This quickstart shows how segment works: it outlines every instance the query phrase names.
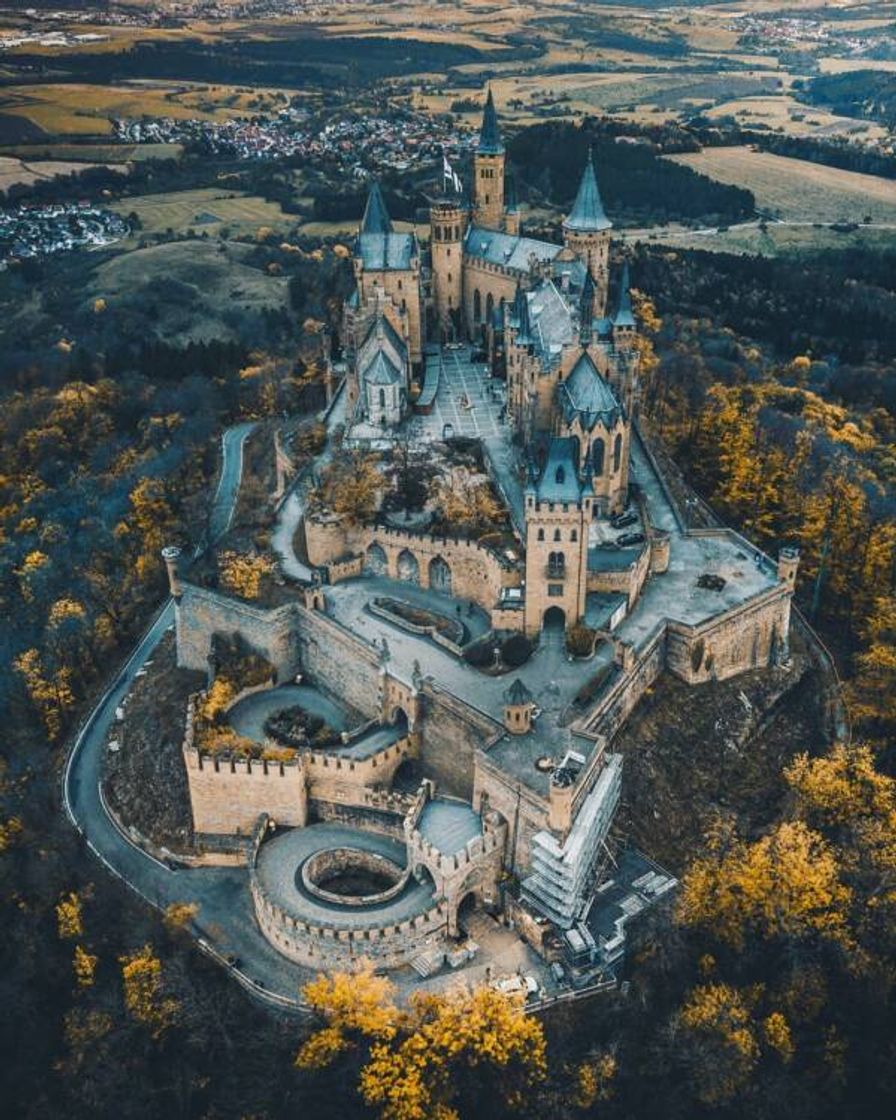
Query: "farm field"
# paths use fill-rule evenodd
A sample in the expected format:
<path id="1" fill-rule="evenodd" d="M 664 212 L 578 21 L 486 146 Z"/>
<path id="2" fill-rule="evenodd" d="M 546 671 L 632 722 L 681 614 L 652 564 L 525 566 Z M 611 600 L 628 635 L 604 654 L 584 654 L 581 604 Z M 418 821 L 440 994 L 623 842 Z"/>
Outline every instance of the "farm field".
<path id="1" fill-rule="evenodd" d="M 721 182 L 741 186 L 753 191 L 759 209 L 786 220 L 817 222 L 861 221 L 868 215 L 875 223 L 896 224 L 896 181 L 757 151 L 741 146 L 704 149 L 700 152 L 667 157 Z"/>
<path id="2" fill-rule="evenodd" d="M 14 85 L 0 88 L 0 114 L 24 118 L 49 136 L 82 135 L 113 136 L 111 117 L 139 118 L 144 115 L 182 119 L 195 118 L 213 120 L 224 120 L 285 104 L 287 95 L 278 90 L 244 89 L 235 87 L 143 82 L 133 82 L 114 86 L 79 84 Z"/>
<path id="3" fill-rule="evenodd" d="M 38 160 L 60 161 L 75 164 L 94 164 L 98 162 L 108 165 L 157 159 L 176 159 L 182 155 L 183 145 L 176 143 L 139 144 L 103 144 L 51 143 L 40 142 L 32 144 L 20 144 L 0 147 L 0 156 L 15 157 L 30 164 Z"/>
<path id="4" fill-rule="evenodd" d="M 197 233 L 207 232 L 211 236 L 215 236 L 226 226 L 232 234 L 252 234 L 260 225 L 283 230 L 296 222 L 295 216 L 285 215 L 279 205 L 257 197 L 219 188 L 204 188 L 195 190 L 125 198 L 110 207 L 123 216 L 136 213 L 143 229 L 137 231 L 136 236 L 148 233 L 163 233 L 170 229 L 177 234 L 186 234 L 191 228 Z"/>
<path id="5" fill-rule="evenodd" d="M 0 156 L 0 193 L 4 193 L 16 184 L 29 186 L 35 182 L 73 173 L 82 172 L 92 167 L 102 166 L 98 163 L 54 161 L 49 160 L 32 162 L 9 156 Z M 103 166 L 115 166 L 110 163 Z"/>
<path id="6" fill-rule="evenodd" d="M 728 229 L 698 231 L 678 226 L 620 231 L 620 241 L 665 246 L 671 249 L 687 249 L 741 255 L 761 255 L 767 257 L 791 256 L 827 250 L 862 249 L 896 249 L 896 227 L 862 226 L 851 232 L 838 232 L 825 225 L 769 223 L 762 230 L 758 221 L 733 226 Z"/>

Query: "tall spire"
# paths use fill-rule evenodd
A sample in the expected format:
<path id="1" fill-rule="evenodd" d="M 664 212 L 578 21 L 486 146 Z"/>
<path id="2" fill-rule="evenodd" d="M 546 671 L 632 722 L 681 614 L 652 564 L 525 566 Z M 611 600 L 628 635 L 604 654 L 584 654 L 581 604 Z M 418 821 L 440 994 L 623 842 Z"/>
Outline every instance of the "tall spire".
<path id="1" fill-rule="evenodd" d="M 501 137 L 492 92 L 489 85 L 484 109 L 477 151 L 481 154 L 492 155 L 502 155 L 505 150 Z"/>
<path id="2" fill-rule="evenodd" d="M 595 287 L 590 269 L 586 269 L 586 276 L 583 286 L 580 301 L 580 317 L 579 328 L 581 346 L 588 346 L 592 340 L 594 309 Z"/>
<path id="3" fill-rule="evenodd" d="M 600 195 L 593 160 L 593 150 L 589 149 L 588 159 L 580 183 L 575 201 L 569 215 L 563 222 L 564 228 L 579 232 L 594 232 L 610 229 L 612 224 L 606 215 Z"/>
<path id="4" fill-rule="evenodd" d="M 634 328 L 636 324 L 633 312 L 631 297 L 629 264 L 627 260 L 623 264 L 617 311 L 613 317 L 613 327 L 629 327 Z"/>
<path id="5" fill-rule="evenodd" d="M 388 234 L 392 232 L 392 226 L 378 181 L 374 180 L 371 185 L 361 227 L 361 234 Z"/>

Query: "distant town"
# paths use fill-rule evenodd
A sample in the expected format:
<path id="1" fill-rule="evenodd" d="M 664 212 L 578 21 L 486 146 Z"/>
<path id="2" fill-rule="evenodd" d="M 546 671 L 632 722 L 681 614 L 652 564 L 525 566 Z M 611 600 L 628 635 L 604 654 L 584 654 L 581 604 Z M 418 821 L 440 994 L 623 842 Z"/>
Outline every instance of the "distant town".
<path id="1" fill-rule="evenodd" d="M 118 214 L 86 203 L 42 206 L 38 207 L 21 207 L 11 210 L 0 210 L 0 268 L 5 268 L 9 259 L 27 259 L 82 247 L 98 247 L 110 244 L 124 237 L 128 231 L 128 224 Z"/>
<path id="2" fill-rule="evenodd" d="M 282 110 L 272 118 L 232 119 L 222 122 L 197 119 L 143 118 L 136 120 L 114 120 L 113 125 L 118 138 L 129 143 L 183 143 L 198 147 L 212 154 L 232 156 L 243 159 L 270 160 L 297 157 L 309 160 L 325 160 L 349 175 L 362 180 L 381 170 L 408 171 L 430 164 L 444 153 L 452 160 L 471 148 L 475 138 L 471 132 L 406 109 L 395 110 L 390 116 L 344 116 L 321 127 L 310 121 L 307 112 L 300 108 L 290 107 Z"/>

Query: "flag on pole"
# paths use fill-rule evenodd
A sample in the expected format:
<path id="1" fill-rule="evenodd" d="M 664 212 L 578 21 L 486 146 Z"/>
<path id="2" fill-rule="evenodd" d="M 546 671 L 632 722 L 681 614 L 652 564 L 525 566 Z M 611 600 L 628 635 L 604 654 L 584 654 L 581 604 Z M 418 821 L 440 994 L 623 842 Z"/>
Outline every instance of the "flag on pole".
<path id="1" fill-rule="evenodd" d="M 457 194 L 462 194 L 462 183 L 460 177 L 457 173 L 453 173 L 453 178 L 454 188 Z"/>

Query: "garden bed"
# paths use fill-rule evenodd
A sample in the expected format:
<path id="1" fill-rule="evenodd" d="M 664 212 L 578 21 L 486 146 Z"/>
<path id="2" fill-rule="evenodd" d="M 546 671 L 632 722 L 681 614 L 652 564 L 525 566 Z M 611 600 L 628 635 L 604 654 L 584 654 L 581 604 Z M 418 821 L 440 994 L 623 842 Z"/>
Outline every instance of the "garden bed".
<path id="1" fill-rule="evenodd" d="M 322 750 L 342 745 L 342 734 L 330 726 L 321 717 L 311 714 L 299 705 L 294 705 L 277 712 L 267 718 L 264 724 L 264 731 L 271 739 L 283 746 L 297 750 L 305 749 Z"/>
<path id="2" fill-rule="evenodd" d="M 373 600 L 373 604 L 379 611 L 392 616 L 398 625 L 408 628 L 413 628 L 414 632 L 434 631 L 457 646 L 462 646 L 467 636 L 467 631 L 462 623 L 445 615 L 396 599 L 385 597 L 378 597 Z"/>

